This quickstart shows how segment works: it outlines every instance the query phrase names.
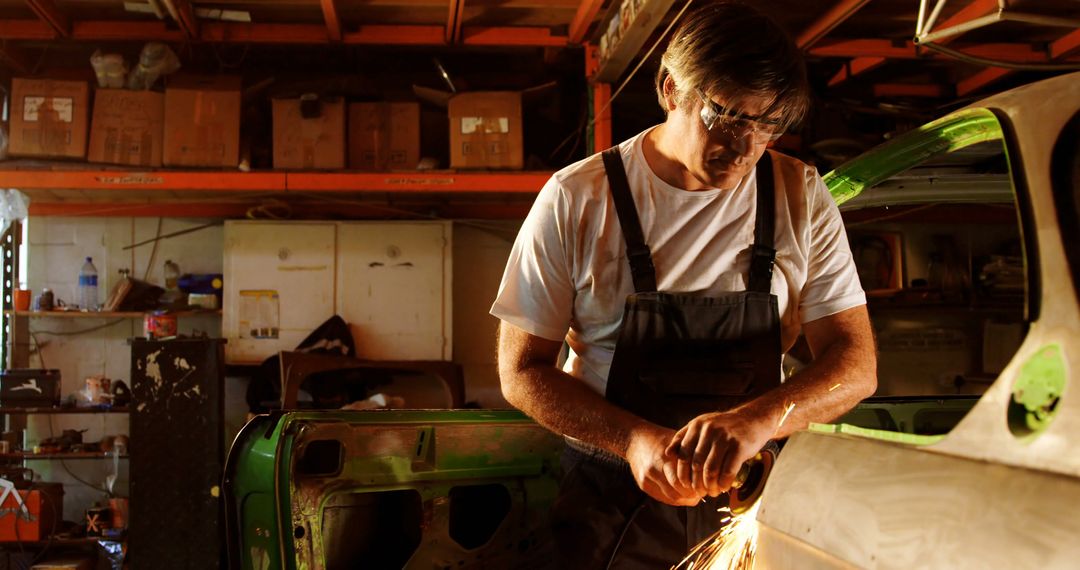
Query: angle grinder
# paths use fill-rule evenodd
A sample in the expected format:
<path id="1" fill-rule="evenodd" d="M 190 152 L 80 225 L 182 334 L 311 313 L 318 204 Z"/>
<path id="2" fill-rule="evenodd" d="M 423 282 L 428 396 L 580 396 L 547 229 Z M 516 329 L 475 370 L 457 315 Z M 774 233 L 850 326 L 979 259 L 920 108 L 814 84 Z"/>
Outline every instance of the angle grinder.
<path id="1" fill-rule="evenodd" d="M 774 441 L 770 441 L 759 453 L 742 465 L 733 482 L 731 488 L 727 493 L 729 510 L 735 515 L 747 512 L 759 499 L 763 491 L 767 479 L 775 463 L 776 457 L 779 452 L 779 445 Z"/>

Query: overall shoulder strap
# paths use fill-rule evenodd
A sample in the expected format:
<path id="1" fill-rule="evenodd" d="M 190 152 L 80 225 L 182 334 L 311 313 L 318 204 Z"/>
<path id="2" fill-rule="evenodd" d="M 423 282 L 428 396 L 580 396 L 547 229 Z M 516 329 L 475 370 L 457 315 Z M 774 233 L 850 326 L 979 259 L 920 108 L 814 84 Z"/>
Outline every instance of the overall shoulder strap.
<path id="1" fill-rule="evenodd" d="M 770 293 L 772 276 L 776 253 L 774 245 L 775 212 L 774 167 L 770 154 L 766 151 L 759 160 L 756 166 L 757 190 L 756 218 L 749 279 L 748 290 L 757 292 Z"/>
<path id="2" fill-rule="evenodd" d="M 615 207 L 626 245 L 627 254 L 636 293 L 657 291 L 656 277 L 650 249 L 645 242 L 639 218 L 627 178 L 619 147 L 616 146 L 603 151 L 602 156 Z"/>

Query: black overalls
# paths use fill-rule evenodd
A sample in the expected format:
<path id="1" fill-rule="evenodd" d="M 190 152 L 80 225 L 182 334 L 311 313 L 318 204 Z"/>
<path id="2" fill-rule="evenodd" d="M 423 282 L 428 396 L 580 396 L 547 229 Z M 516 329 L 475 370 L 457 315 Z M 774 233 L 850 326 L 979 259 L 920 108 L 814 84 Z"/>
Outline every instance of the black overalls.
<path id="1" fill-rule="evenodd" d="M 757 163 L 756 219 L 747 292 L 724 293 L 716 298 L 657 291 L 655 268 L 641 227 L 618 147 L 603 152 L 604 164 L 624 238 L 635 290 L 627 299 L 606 388 L 606 399 L 648 420 L 676 430 L 701 413 L 729 409 L 781 384 L 781 336 L 777 297 L 769 291 L 775 255 L 774 242 L 775 204 L 772 163 L 767 153 Z M 682 560 L 691 548 L 721 527 L 716 498 L 695 507 L 672 507 L 649 498 L 636 485 L 628 465 L 621 458 L 571 441 L 563 458 L 566 472 L 553 512 L 553 526 L 562 568 L 666 569 Z"/>

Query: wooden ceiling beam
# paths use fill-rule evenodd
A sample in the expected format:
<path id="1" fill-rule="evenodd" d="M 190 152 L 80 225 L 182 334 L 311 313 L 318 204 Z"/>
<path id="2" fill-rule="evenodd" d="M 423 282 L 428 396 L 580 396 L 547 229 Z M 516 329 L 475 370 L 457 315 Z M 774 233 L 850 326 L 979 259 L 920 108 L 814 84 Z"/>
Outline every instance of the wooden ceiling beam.
<path id="1" fill-rule="evenodd" d="M 198 19 L 196 17 L 190 0 L 162 0 L 169 12 L 171 16 L 188 39 L 200 39 L 200 27 Z"/>
<path id="2" fill-rule="evenodd" d="M 66 38 L 70 36 L 72 27 L 70 19 L 58 9 L 52 0 L 26 0 L 27 4 L 40 20 L 44 22 L 54 31 L 56 36 L 62 38 Z"/>
<path id="3" fill-rule="evenodd" d="M 941 98 L 948 95 L 945 88 L 939 85 L 933 84 L 904 84 L 882 83 L 873 85 L 874 96 L 879 98 L 884 97 L 914 97 Z"/>
<path id="4" fill-rule="evenodd" d="M 965 97 L 997 81 L 1014 72 L 1014 70 L 996 67 L 988 67 L 957 83 L 956 90 L 957 97 Z"/>
<path id="5" fill-rule="evenodd" d="M 584 40 L 589 28 L 603 4 L 605 0 L 582 0 L 571 22 L 569 29 L 569 42 L 573 44 L 581 44 Z"/>
<path id="6" fill-rule="evenodd" d="M 1080 28 L 1066 35 L 1051 43 L 1050 48 L 1050 58 L 1053 60 L 1060 60 L 1080 52 Z"/>
<path id="7" fill-rule="evenodd" d="M 203 22 L 200 28 L 199 40 L 207 42 L 269 44 L 324 44 L 328 42 L 327 27 L 317 24 L 254 24 L 227 22 Z M 182 41 L 185 37 L 182 31 L 169 28 L 165 23 L 158 21 L 78 21 L 73 24 L 71 39 L 79 41 Z M 353 45 L 423 45 L 436 46 L 445 44 L 445 28 L 440 25 L 427 26 L 415 25 L 362 25 L 351 31 L 343 31 L 342 42 Z M 569 45 L 567 36 L 553 34 L 549 27 L 463 27 L 461 42 L 467 45 L 486 46 L 563 47 Z M 37 20 L 0 20 L 0 40 L 50 40 L 55 38 L 54 32 L 45 24 Z"/>
<path id="8" fill-rule="evenodd" d="M 455 44 L 460 42 L 462 37 L 462 19 L 465 0 L 450 0 L 448 17 L 445 32 L 445 41 L 449 44 Z"/>
<path id="9" fill-rule="evenodd" d="M 929 57 L 943 57 L 935 53 L 917 49 L 913 42 L 896 42 L 889 40 L 867 39 L 853 39 L 849 40 L 825 40 L 808 51 L 810 55 L 821 57 L 883 57 L 887 59 L 917 59 Z M 960 51 L 974 56 L 1020 63 L 1046 63 L 1049 58 L 1047 51 L 1038 49 L 1027 43 L 989 43 L 955 48 Z"/>
<path id="10" fill-rule="evenodd" d="M 321 6 L 328 36 L 331 41 L 339 43 L 342 39 L 342 28 L 338 14 L 335 0 L 321 0 Z"/>
<path id="11" fill-rule="evenodd" d="M 849 18 L 865 5 L 870 0 L 840 0 L 827 12 L 811 24 L 797 36 L 796 43 L 800 48 L 805 50 L 823 38 L 837 26 Z"/>
<path id="12" fill-rule="evenodd" d="M 829 80 L 828 86 L 833 87 L 855 76 L 866 72 L 881 66 L 886 62 L 886 58 L 882 57 L 859 57 L 846 62 L 843 68 Z"/>
<path id="13" fill-rule="evenodd" d="M 938 31 L 969 22 L 976 19 L 991 15 L 999 10 L 999 0 L 972 0 L 968 5 L 943 22 L 936 25 L 932 31 Z M 944 37 L 934 42 L 943 45 L 953 41 L 963 34 L 957 34 L 950 36 Z M 928 31 L 924 29 L 924 34 Z"/>

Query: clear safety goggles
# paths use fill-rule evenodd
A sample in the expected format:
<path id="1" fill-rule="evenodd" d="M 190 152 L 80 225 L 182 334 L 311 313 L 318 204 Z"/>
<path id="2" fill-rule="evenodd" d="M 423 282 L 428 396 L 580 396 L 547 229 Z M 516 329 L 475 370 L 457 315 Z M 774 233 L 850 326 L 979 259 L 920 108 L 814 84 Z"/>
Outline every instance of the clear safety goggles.
<path id="1" fill-rule="evenodd" d="M 709 99 L 701 89 L 695 89 L 703 104 L 700 116 L 707 130 L 711 132 L 718 130 L 736 140 L 746 137 L 755 144 L 765 144 L 776 140 L 784 134 L 777 121 L 731 111 Z"/>

